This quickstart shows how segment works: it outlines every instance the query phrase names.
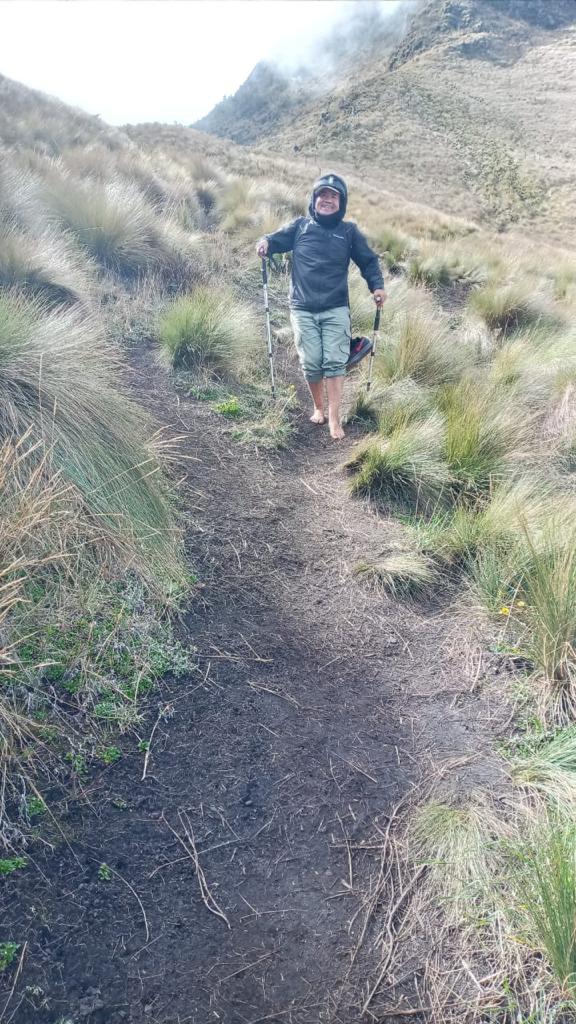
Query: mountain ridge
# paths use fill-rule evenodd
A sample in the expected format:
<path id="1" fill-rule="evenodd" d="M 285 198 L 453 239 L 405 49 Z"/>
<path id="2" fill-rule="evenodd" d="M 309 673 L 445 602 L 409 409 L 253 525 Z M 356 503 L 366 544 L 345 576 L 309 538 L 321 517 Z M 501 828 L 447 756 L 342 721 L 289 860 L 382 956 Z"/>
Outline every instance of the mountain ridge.
<path id="1" fill-rule="evenodd" d="M 459 215 L 481 218 L 499 228 L 527 222 L 571 245 L 576 224 L 575 190 L 576 128 L 571 112 L 576 104 L 576 0 L 513 0 L 505 5 L 502 0 L 429 0 L 419 6 L 403 37 L 385 56 L 359 58 L 338 81 L 324 72 L 301 86 L 278 68 L 258 66 L 236 93 L 193 126 L 203 131 L 266 152 L 350 168 L 425 203 L 433 192 L 436 204 Z"/>

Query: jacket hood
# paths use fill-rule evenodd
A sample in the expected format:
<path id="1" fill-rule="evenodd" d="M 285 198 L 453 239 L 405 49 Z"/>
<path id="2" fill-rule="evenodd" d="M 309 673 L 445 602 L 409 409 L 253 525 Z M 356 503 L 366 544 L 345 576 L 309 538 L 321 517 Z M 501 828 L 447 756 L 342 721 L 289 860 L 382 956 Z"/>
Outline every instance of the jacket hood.
<path id="1" fill-rule="evenodd" d="M 348 193 L 346 182 L 340 176 L 333 174 L 327 174 L 319 178 L 314 182 L 308 211 L 310 216 L 317 222 L 326 226 L 331 227 L 340 222 L 344 217 L 346 212 Z M 340 207 L 337 213 L 328 216 L 317 214 L 314 208 L 316 195 L 321 189 L 326 187 L 333 189 L 338 192 L 340 199 Z"/>

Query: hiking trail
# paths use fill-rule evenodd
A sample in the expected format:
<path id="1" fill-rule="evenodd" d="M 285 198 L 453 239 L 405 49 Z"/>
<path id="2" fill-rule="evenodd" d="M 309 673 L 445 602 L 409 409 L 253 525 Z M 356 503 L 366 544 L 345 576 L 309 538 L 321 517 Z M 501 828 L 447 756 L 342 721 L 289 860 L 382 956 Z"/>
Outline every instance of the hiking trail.
<path id="1" fill-rule="evenodd" d="M 271 453 L 238 446 L 227 433 L 228 424 L 203 403 L 179 397 L 150 349 L 139 352 L 139 385 L 157 421 L 184 435 L 183 490 L 190 518 L 187 551 L 201 582 L 184 617 L 181 634 L 196 651 L 199 670 L 152 693 L 149 726 L 157 722 L 145 779 L 137 748 L 87 783 L 87 802 L 72 803 L 62 815 L 67 843 L 35 851 L 33 876 L 16 880 L 11 929 L 26 942 L 26 953 L 5 1018 L 13 1024 L 78 1024 L 252 1024 L 276 1020 L 293 1024 L 349 1024 L 374 1017 L 361 1014 L 366 982 L 375 966 L 373 949 L 362 949 L 350 971 L 366 879 L 375 868 L 367 858 L 352 861 L 351 846 L 385 825 L 391 809 L 440 763 L 459 776 L 463 785 L 489 782 L 494 774 L 485 706 L 464 670 L 458 640 L 445 613 L 392 600 L 354 577 L 353 567 L 386 549 L 401 528 L 349 494 L 341 463 L 358 437 L 349 426 L 344 443 L 332 443 L 327 428 L 312 427 L 304 411 L 289 451 Z M 102 861 L 114 871 L 107 885 L 97 879 Z"/>

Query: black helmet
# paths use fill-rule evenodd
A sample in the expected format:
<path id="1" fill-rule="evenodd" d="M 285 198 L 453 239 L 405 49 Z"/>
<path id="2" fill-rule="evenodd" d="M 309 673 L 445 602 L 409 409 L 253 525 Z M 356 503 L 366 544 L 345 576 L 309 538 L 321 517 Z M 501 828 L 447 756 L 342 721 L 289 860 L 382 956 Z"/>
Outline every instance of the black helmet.
<path id="1" fill-rule="evenodd" d="M 340 176 L 333 174 L 326 174 L 317 179 L 313 184 L 311 204 L 312 209 L 313 209 L 317 193 L 323 188 L 331 189 L 339 194 L 340 198 L 340 207 L 339 211 L 343 217 L 346 211 L 348 192 L 346 183 Z"/>

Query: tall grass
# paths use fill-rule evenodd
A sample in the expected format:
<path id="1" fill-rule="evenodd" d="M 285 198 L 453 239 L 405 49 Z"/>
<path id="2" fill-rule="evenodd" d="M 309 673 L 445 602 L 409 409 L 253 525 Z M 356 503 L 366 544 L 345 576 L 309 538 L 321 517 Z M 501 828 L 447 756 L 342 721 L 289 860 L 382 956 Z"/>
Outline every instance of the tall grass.
<path id="1" fill-rule="evenodd" d="M 540 794 L 553 803 L 559 809 L 564 808 L 572 815 L 576 802 L 576 727 L 570 726 L 561 730 L 551 737 L 538 736 L 531 742 L 524 740 L 519 751 L 510 755 L 512 777 L 516 783 Z"/>
<path id="2" fill-rule="evenodd" d="M 413 859 L 429 866 L 431 887 L 443 895 L 443 902 L 448 918 L 454 921 L 473 916 L 478 902 L 485 905 L 491 899 L 495 841 L 505 833 L 505 827 L 488 805 L 478 802 L 469 802 L 458 805 L 433 799 L 416 810 L 408 836 L 410 853 Z"/>
<path id="3" fill-rule="evenodd" d="M 174 300 L 161 316 L 158 325 L 158 334 L 164 357 L 173 368 L 197 369 L 205 367 L 218 371 L 237 372 L 244 369 L 247 358 L 256 351 L 256 338 L 257 324 L 253 310 L 246 304 L 238 300 L 230 289 L 205 285 L 198 287 L 191 293 Z"/>
<path id="4" fill-rule="evenodd" d="M 530 425 L 527 415 L 520 410 L 512 395 L 487 387 L 483 379 L 476 376 L 467 375 L 455 384 L 446 386 L 439 395 L 439 404 L 445 418 L 446 431 L 445 442 L 445 456 L 454 476 L 465 490 L 487 489 L 490 483 L 504 474 L 506 461 L 525 444 Z"/>
<path id="5" fill-rule="evenodd" d="M 530 552 L 530 566 L 523 583 L 528 631 L 526 643 L 529 654 L 550 685 L 558 713 L 572 717 L 576 711 L 576 529 L 573 524 L 568 529 L 565 522 L 551 519 L 538 546 L 531 538 L 527 539 Z"/>
<path id="6" fill-rule="evenodd" d="M 348 470 L 356 471 L 352 481 L 352 492 L 358 494 L 369 494 L 375 497 L 387 498 L 403 505 L 426 507 L 439 502 L 449 487 L 451 480 L 449 471 L 441 456 L 443 426 L 441 418 L 435 413 L 422 420 L 398 426 L 385 438 L 377 436 L 367 439 L 347 463 Z"/>
<path id="7" fill-rule="evenodd" d="M 55 304 L 75 302 L 88 296 L 90 263 L 76 252 L 57 235 L 46 232 L 35 237 L 18 229 L 14 224 L 0 224 L 0 288 L 17 288 L 26 294 Z"/>
<path id="8" fill-rule="evenodd" d="M 407 267 L 407 276 L 409 281 L 414 284 L 421 284 L 432 288 L 460 283 L 480 285 L 486 280 L 487 272 L 480 262 L 460 251 L 446 249 L 439 246 L 424 245 L 410 256 Z"/>
<path id="9" fill-rule="evenodd" d="M 91 257 L 107 269 L 126 275 L 133 275 L 151 270 L 184 277 L 189 272 L 185 240 L 174 226 L 158 217 L 135 188 L 118 179 L 109 180 L 102 184 L 89 179 L 82 182 L 76 181 L 69 175 L 60 176 L 53 174 L 47 189 L 47 200 L 53 216 L 60 225 L 72 232 L 77 241 Z"/>
<path id="10" fill-rule="evenodd" d="M 116 538 L 117 545 L 149 574 L 156 572 L 163 579 L 180 572 L 172 510 L 158 462 L 146 442 L 153 432 L 147 417 L 119 387 L 117 360 L 103 340 L 101 329 L 93 318 L 72 311 L 51 312 L 37 302 L 30 303 L 15 295 L 0 295 L 0 441 L 29 432 L 33 442 L 40 441 L 50 450 L 54 467 L 78 488 L 94 521 Z"/>
<path id="11" fill-rule="evenodd" d="M 505 335 L 520 329 L 549 322 L 550 318 L 548 310 L 536 302 L 532 292 L 526 285 L 520 283 L 503 286 L 489 284 L 471 293 L 468 304 L 471 310 L 479 316 L 491 330 L 498 331 Z"/>
<path id="12" fill-rule="evenodd" d="M 576 998 L 576 829 L 571 821 L 551 819 L 548 823 L 539 828 L 532 837 L 516 847 L 516 861 L 510 878 L 516 906 L 512 910 L 513 922 L 518 913 L 527 940 L 546 955 L 562 990 L 572 999 Z"/>
<path id="13" fill-rule="evenodd" d="M 459 343 L 438 317 L 434 319 L 424 313 L 408 312 L 397 318 L 390 332 L 385 333 L 378 354 L 378 376 L 391 381 L 410 376 L 418 384 L 432 386 L 456 379 L 462 371 L 469 354 L 463 345 Z"/>

